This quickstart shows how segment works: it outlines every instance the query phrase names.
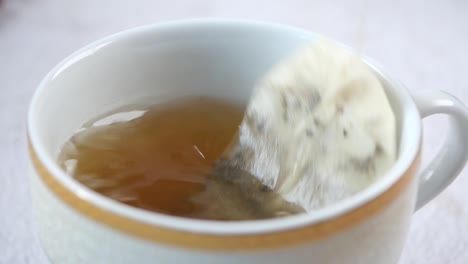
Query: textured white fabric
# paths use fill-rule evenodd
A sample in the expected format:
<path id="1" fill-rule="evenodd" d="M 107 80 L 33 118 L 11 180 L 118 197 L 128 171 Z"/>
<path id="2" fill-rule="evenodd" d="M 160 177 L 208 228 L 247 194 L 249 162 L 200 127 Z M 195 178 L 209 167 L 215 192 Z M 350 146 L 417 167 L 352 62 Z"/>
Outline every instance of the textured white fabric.
<path id="1" fill-rule="evenodd" d="M 48 264 L 47 260 L 36 237 L 35 224 L 31 214 L 27 167 L 25 120 L 28 103 L 35 88 L 47 71 L 66 55 L 89 42 L 120 30 L 143 24 L 178 18 L 208 16 L 241 17 L 286 23 L 322 33 L 328 36 L 352 45 L 357 43 L 359 34 L 363 36 L 363 52 L 381 63 L 393 75 L 398 77 L 410 90 L 434 88 L 447 90 L 468 103 L 468 49 L 468 1 L 458 0 L 439 1 L 435 0 L 394 1 L 376 0 L 368 2 L 363 30 L 357 30 L 363 11 L 358 1 L 337 0 L 333 1 L 311 0 L 274 1 L 226 0 L 175 0 L 171 1 L 153 0 L 130 1 L 126 0 L 74 0 L 70 1 L 54 0 L 4 0 L 0 10 L 0 153 L 2 162 L 0 168 L 0 264 Z M 468 175 L 466 169 L 459 178 L 444 192 L 427 206 L 415 214 L 406 247 L 400 264 L 437 264 L 442 263 L 461 264 L 468 263 Z M 425 122 L 425 162 L 435 152 L 444 133 L 444 118 L 435 117 Z"/>

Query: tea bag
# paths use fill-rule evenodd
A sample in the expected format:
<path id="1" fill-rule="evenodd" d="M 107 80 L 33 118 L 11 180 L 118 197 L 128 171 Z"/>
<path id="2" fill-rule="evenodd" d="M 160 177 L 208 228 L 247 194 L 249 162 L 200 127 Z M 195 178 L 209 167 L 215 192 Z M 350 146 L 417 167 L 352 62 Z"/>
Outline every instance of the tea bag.
<path id="1" fill-rule="evenodd" d="M 386 173 L 396 160 L 396 130 L 395 118 L 381 83 L 369 68 L 358 56 L 347 50 L 325 40 L 321 40 L 301 50 L 272 69 L 258 84 L 249 102 L 237 136 L 218 165 L 218 176 L 231 180 L 238 179 L 240 186 L 252 176 L 285 201 L 299 206 L 308 211 L 315 210 L 347 198 L 362 190 Z M 233 168 L 243 173 L 235 174 L 226 172 L 225 168 Z M 255 192 L 250 191 L 248 195 L 255 196 Z"/>
<path id="2" fill-rule="evenodd" d="M 230 163 L 235 160 L 226 159 L 219 162 L 215 168 L 214 172 L 208 176 L 213 180 L 208 181 L 204 190 L 193 197 L 192 201 L 204 206 L 191 214 L 190 217 L 203 219 L 224 220 L 241 220 L 264 219 L 273 218 L 305 212 L 303 207 L 285 200 L 281 195 L 273 190 L 240 166 L 240 164 Z"/>

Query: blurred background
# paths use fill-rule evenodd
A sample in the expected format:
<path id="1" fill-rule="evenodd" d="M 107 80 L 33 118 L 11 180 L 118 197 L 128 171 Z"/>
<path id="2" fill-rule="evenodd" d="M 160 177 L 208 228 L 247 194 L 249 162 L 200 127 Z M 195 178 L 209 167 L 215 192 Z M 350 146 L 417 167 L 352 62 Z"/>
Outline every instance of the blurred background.
<path id="1" fill-rule="evenodd" d="M 415 0 L 411 1 L 361 0 L 352 1 L 300 0 L 277 1 L 267 0 L 252 1 L 248 0 L 225 1 L 207 0 L 173 0 L 169 1 L 153 0 L 130 1 L 126 0 L 0 0 L 0 260 L 0 264 L 49 264 L 36 237 L 35 223 L 31 213 L 27 164 L 25 120 L 29 101 L 40 80 L 53 66 L 70 53 L 86 44 L 110 34 L 139 25 L 189 17 L 218 17 L 245 18 L 283 23 L 315 31 L 355 47 L 361 42 L 363 52 L 380 63 L 387 71 L 405 84 L 409 90 L 426 89 L 445 89 L 468 104 L 468 0 Z M 415 214 L 406 246 L 400 264 L 439 263 L 463 264 L 468 262 L 468 169 L 465 169 L 458 179 L 436 199 Z M 425 120 L 424 164 L 437 149 L 444 134 L 445 119 L 439 116 Z"/>

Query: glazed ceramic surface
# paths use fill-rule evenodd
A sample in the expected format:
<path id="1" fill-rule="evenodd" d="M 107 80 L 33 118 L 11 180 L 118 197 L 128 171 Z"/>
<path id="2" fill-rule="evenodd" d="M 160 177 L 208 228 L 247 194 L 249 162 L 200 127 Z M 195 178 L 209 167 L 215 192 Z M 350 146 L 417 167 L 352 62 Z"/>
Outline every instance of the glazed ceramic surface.
<path id="1" fill-rule="evenodd" d="M 243 102 L 247 100 L 255 83 L 270 67 L 292 51 L 321 37 L 316 34 L 289 27 L 248 21 L 201 19 L 146 26 L 119 33 L 89 45 L 68 57 L 52 70 L 41 83 L 31 104 L 28 123 L 33 181 L 33 199 L 40 230 L 40 236 L 47 254 L 53 263 L 236 263 L 352 263 L 373 263 L 377 264 L 396 263 L 402 250 L 413 212 L 434 197 L 454 179 L 466 162 L 468 148 L 462 137 L 468 132 L 468 115 L 465 107 L 454 96 L 438 91 L 425 91 L 411 96 L 404 87 L 367 60 L 382 82 L 398 121 L 399 158 L 395 165 L 384 177 L 362 193 L 314 213 L 278 219 L 229 223 L 186 219 L 153 213 L 124 205 L 95 193 L 80 184 L 60 169 L 55 161 L 62 145 L 83 123 L 100 114 L 129 103 L 150 100 L 154 103 L 189 95 L 205 95 Z M 442 113 L 450 115 L 449 132 L 444 147 L 428 168 L 418 173 L 422 136 L 421 117 Z"/>

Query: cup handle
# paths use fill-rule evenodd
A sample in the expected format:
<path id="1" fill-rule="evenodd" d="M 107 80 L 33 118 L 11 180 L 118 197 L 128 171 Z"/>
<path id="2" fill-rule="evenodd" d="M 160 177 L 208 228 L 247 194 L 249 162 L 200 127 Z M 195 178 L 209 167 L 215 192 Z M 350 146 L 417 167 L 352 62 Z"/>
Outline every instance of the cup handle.
<path id="1" fill-rule="evenodd" d="M 458 175 L 464 167 L 468 157 L 468 108 L 459 100 L 453 96 L 443 91 L 431 90 L 424 90 L 411 93 L 418 108 L 422 118 L 435 114 L 444 114 L 448 115 L 449 127 L 444 143 L 434 159 L 421 172 L 419 176 L 419 188 L 416 206 L 416 211 L 431 200 L 447 187 Z"/>

